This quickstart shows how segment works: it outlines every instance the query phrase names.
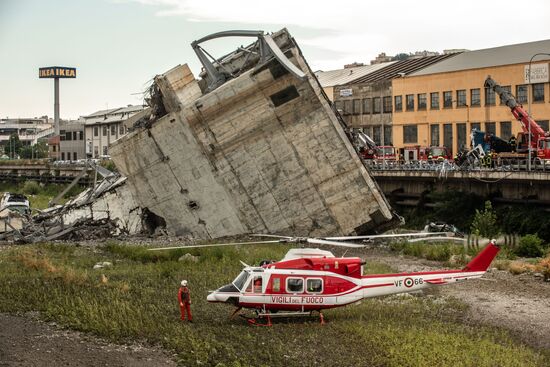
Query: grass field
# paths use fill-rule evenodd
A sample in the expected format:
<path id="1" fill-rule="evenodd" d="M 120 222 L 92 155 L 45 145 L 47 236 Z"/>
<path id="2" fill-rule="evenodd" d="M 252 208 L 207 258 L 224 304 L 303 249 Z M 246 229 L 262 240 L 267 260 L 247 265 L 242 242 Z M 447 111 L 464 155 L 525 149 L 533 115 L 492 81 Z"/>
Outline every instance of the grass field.
<path id="1" fill-rule="evenodd" d="M 70 328 L 93 333 L 116 342 L 140 340 L 159 345 L 173 351 L 181 365 L 236 366 L 472 366 L 544 366 L 543 354 L 513 340 L 506 332 L 498 329 L 470 325 L 461 322 L 466 309 L 460 301 L 441 297 L 397 296 L 368 300 L 343 308 L 326 311 L 327 325 L 320 325 L 317 319 L 294 319 L 277 321 L 272 328 L 251 327 L 241 318 L 227 319 L 233 308 L 220 304 L 207 304 L 206 299 L 208 291 L 230 282 L 241 269 L 239 260 L 252 264 L 264 259 L 281 259 L 288 247 L 269 248 L 260 246 L 229 249 L 178 250 L 169 252 L 147 252 L 144 247 L 127 246 L 111 243 L 101 247 L 49 244 L 19 247 L 0 252 L 0 312 L 40 311 L 44 317 Z M 189 279 L 192 295 L 192 305 L 195 323 L 180 323 L 176 297 L 180 279 Z M 367 271 L 373 273 L 393 271 L 386 266 L 369 262 Z M 200 256 L 198 262 L 177 261 L 186 251 Z M 114 266 L 97 270 L 91 270 L 98 261 L 110 261 Z"/>

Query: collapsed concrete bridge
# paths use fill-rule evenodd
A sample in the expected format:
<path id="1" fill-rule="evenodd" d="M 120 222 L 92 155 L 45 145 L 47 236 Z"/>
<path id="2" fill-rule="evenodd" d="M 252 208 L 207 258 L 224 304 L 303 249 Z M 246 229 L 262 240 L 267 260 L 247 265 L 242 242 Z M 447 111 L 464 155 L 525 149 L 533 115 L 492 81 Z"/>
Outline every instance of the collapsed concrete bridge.
<path id="1" fill-rule="evenodd" d="M 267 232 L 303 236 L 359 234 L 382 229 L 397 221 L 382 193 L 357 155 L 348 137 L 344 123 L 327 98 L 293 38 L 285 29 L 270 35 L 257 31 L 230 31 L 208 36 L 191 44 L 204 67 L 198 81 L 186 65 L 180 65 L 155 78 L 147 101 L 151 107 L 129 119 L 133 131 L 115 142 L 109 151 L 124 178 L 106 171 L 102 181 L 65 205 L 53 207 L 36 215 L 20 228 L 0 233 L 0 239 L 27 242 L 69 238 L 74 239 L 136 233 L 163 228 L 170 234 L 204 239 L 255 232 Z M 227 36 L 254 36 L 257 41 L 216 60 L 210 60 L 200 44 L 210 39 Z"/>
<path id="2" fill-rule="evenodd" d="M 296 43 L 287 30 L 283 29 L 270 35 L 250 31 L 225 32 L 209 36 L 192 44 L 205 69 L 197 81 L 187 65 L 180 65 L 155 78 L 148 101 L 151 107 L 138 117 L 133 131 L 110 146 L 110 154 L 120 172 L 128 178 L 125 184 L 138 208 L 164 225 L 169 233 L 176 235 L 188 235 L 198 238 L 210 238 L 254 232 L 263 232 L 318 236 L 332 234 L 365 233 L 396 220 L 385 198 L 357 155 L 345 132 L 345 126 L 332 107 Z M 233 35 L 257 37 L 257 41 L 216 60 L 209 60 L 200 44 L 209 39 Z"/>

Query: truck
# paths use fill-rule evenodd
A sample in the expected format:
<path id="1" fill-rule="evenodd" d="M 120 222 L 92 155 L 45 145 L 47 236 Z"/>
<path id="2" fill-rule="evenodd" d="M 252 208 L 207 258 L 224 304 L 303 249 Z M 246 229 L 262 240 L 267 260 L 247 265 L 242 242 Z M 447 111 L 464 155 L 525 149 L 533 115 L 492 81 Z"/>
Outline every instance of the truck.
<path id="1" fill-rule="evenodd" d="M 523 107 L 516 99 L 511 92 L 501 86 L 489 76 L 488 76 L 484 84 L 485 88 L 492 90 L 499 95 L 501 102 L 510 108 L 513 116 L 521 123 L 522 131 L 517 134 L 516 142 L 516 146 L 510 148 L 510 152 L 498 152 L 495 148 L 490 148 L 498 154 L 499 159 L 524 159 L 528 157 L 528 152 L 532 151 L 531 158 L 536 157 L 545 163 L 550 164 L 550 135 L 542 129 Z M 529 130 L 531 134 L 530 145 L 529 144 Z"/>
<path id="2" fill-rule="evenodd" d="M 425 161 L 432 162 L 441 162 L 450 159 L 449 153 L 446 147 L 435 146 L 427 147 L 423 147 L 419 145 L 415 145 L 413 146 L 407 146 L 402 149 L 402 157 L 405 162 Z"/>

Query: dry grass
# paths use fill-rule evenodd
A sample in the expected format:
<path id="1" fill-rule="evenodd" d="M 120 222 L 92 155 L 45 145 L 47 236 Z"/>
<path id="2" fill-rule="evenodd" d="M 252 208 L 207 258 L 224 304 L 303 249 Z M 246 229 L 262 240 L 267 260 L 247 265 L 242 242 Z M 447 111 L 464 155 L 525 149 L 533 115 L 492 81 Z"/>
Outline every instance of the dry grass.
<path id="1" fill-rule="evenodd" d="M 550 280 L 550 256 L 548 256 L 540 261 L 537 265 L 537 270 L 543 274 L 546 281 Z"/>
<path id="2" fill-rule="evenodd" d="M 537 269 L 535 265 L 520 261 L 512 261 L 509 265 L 508 269 L 511 274 L 517 275 L 529 272 L 536 272 Z"/>

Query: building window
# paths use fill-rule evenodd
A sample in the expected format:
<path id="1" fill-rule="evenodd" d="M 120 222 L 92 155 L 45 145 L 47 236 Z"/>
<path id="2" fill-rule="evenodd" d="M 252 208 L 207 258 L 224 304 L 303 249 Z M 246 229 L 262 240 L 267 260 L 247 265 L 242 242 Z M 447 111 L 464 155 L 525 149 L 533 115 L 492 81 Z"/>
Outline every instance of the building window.
<path id="1" fill-rule="evenodd" d="M 477 122 L 473 122 L 469 125 L 471 126 L 471 130 L 475 129 L 479 131 L 481 130 L 481 124 Z"/>
<path id="2" fill-rule="evenodd" d="M 538 83 L 532 85 L 533 97 L 533 102 L 544 102 L 544 84 L 540 83 Z"/>
<path id="3" fill-rule="evenodd" d="M 485 88 L 485 106 L 494 106 L 495 104 L 495 93 L 493 89 L 491 88 Z"/>
<path id="4" fill-rule="evenodd" d="M 382 144 L 381 139 L 381 127 L 379 126 L 374 126 L 373 129 L 373 135 L 372 137 L 377 146 Z"/>
<path id="5" fill-rule="evenodd" d="M 509 121 L 503 121 L 501 122 L 500 123 L 500 137 L 505 140 L 509 140 L 512 135 L 511 124 L 511 122 Z"/>
<path id="6" fill-rule="evenodd" d="M 434 109 L 439 109 L 439 93 L 437 92 L 433 93 L 430 93 L 430 101 L 431 101 L 430 105 L 431 107 L 429 108 L 436 110 Z"/>
<path id="7" fill-rule="evenodd" d="M 390 126 L 384 126 L 384 144 L 387 145 L 393 145 L 392 134 L 392 127 Z"/>
<path id="8" fill-rule="evenodd" d="M 67 141 L 71 141 L 72 139 L 72 133 L 70 132 L 66 132 L 65 135 L 65 140 Z"/>
<path id="9" fill-rule="evenodd" d="M 79 132 L 75 131 L 73 133 L 73 139 L 74 141 L 78 140 L 78 133 Z"/>
<path id="10" fill-rule="evenodd" d="M 471 89 L 471 94 L 470 105 L 473 106 L 480 106 L 480 89 L 478 88 L 474 89 Z"/>
<path id="11" fill-rule="evenodd" d="M 116 134 L 117 127 L 114 123 L 112 126 L 111 124 L 111 136 L 115 136 Z"/>
<path id="12" fill-rule="evenodd" d="M 452 108 L 452 91 L 445 91 L 443 92 L 444 106 L 442 107 L 447 108 Z"/>
<path id="13" fill-rule="evenodd" d="M 381 113 L 381 98 L 379 97 L 374 97 L 373 100 L 373 113 L 377 114 Z"/>
<path id="14" fill-rule="evenodd" d="M 84 133 L 83 131 L 79 131 L 79 140 L 84 140 Z"/>
<path id="15" fill-rule="evenodd" d="M 458 90 L 456 91 L 457 101 L 457 107 L 464 107 L 467 105 L 466 100 L 466 90 Z"/>
<path id="16" fill-rule="evenodd" d="M 354 114 L 360 114 L 361 112 L 360 99 L 353 99 L 352 103 L 353 113 Z"/>
<path id="17" fill-rule="evenodd" d="M 103 127 L 103 136 L 107 136 L 108 134 L 108 126 L 106 125 L 104 126 Z"/>
<path id="18" fill-rule="evenodd" d="M 450 155 L 453 155 L 453 137 L 452 124 L 444 124 L 444 129 L 443 133 L 444 137 L 444 145 L 447 149 Z"/>
<path id="19" fill-rule="evenodd" d="M 94 135 L 95 137 L 99 136 L 99 129 L 96 125 L 94 128 Z"/>
<path id="20" fill-rule="evenodd" d="M 416 143 L 418 139 L 417 136 L 418 132 L 417 127 L 417 125 L 405 125 L 407 126 L 403 126 L 403 142 L 406 143 Z"/>
<path id="21" fill-rule="evenodd" d="M 124 126 L 121 122 L 120 126 L 119 131 L 120 136 L 124 135 Z"/>
<path id="22" fill-rule="evenodd" d="M 73 152 L 73 160 L 76 161 L 77 161 L 77 152 Z"/>
<path id="23" fill-rule="evenodd" d="M 60 141 L 65 141 L 65 137 L 66 133 L 65 130 L 60 130 Z"/>
<path id="24" fill-rule="evenodd" d="M 517 102 L 523 104 L 523 103 L 527 103 L 527 94 L 528 92 L 527 85 L 517 85 L 516 88 L 516 98 Z"/>
<path id="25" fill-rule="evenodd" d="M 343 109 L 344 115 L 347 115 L 352 113 L 352 101 L 350 100 L 344 100 L 343 103 Z"/>
<path id="26" fill-rule="evenodd" d="M 52 152 L 56 152 L 56 150 L 57 146 L 55 145 L 53 145 L 52 148 Z"/>
<path id="27" fill-rule="evenodd" d="M 395 112 L 401 112 L 402 110 L 402 96 L 396 96 L 394 97 L 395 107 Z"/>
<path id="28" fill-rule="evenodd" d="M 414 95 L 410 94 L 411 95 L 406 95 L 406 110 L 409 111 L 414 111 Z"/>
<path id="29" fill-rule="evenodd" d="M 437 124 L 432 124 L 434 125 L 430 125 L 430 145 L 432 146 L 436 146 L 436 147 L 440 145 L 439 125 Z"/>
<path id="30" fill-rule="evenodd" d="M 99 148 L 98 146 L 94 146 L 94 158 L 97 158 L 99 155 Z"/>
<path id="31" fill-rule="evenodd" d="M 466 124 L 464 123 L 457 123 L 457 147 L 458 151 L 460 151 L 466 149 Z"/>
<path id="32" fill-rule="evenodd" d="M 511 93 L 511 86 L 503 86 L 502 88 L 508 92 L 509 93 Z M 505 104 L 503 100 L 500 97 L 500 93 L 499 95 L 500 105 L 504 105 Z"/>
<path id="33" fill-rule="evenodd" d="M 495 136 L 496 134 L 496 126 L 495 122 L 485 122 L 485 132 L 486 134 L 490 134 Z"/>
<path id="34" fill-rule="evenodd" d="M 335 101 L 334 104 L 335 109 L 339 112 L 343 112 L 343 110 L 342 101 Z"/>
<path id="35" fill-rule="evenodd" d="M 418 110 L 426 110 L 426 106 L 427 100 L 426 100 L 427 98 L 425 93 L 423 93 L 417 95 L 418 103 Z"/>
<path id="36" fill-rule="evenodd" d="M 385 96 L 387 97 L 383 97 L 383 112 L 386 113 L 391 113 L 392 111 L 392 97 L 390 96 Z"/>
<path id="37" fill-rule="evenodd" d="M 65 160 L 65 154 L 63 151 L 61 154 L 61 160 Z"/>
<path id="38" fill-rule="evenodd" d="M 538 120 L 537 123 L 544 131 L 548 132 L 549 130 L 549 120 Z"/>
<path id="39" fill-rule="evenodd" d="M 108 148 L 107 146 L 103 146 L 103 154 L 104 156 L 108 155 Z"/>
<path id="40" fill-rule="evenodd" d="M 371 114 L 372 110 L 372 99 L 370 98 L 364 98 L 363 101 L 363 114 Z"/>

